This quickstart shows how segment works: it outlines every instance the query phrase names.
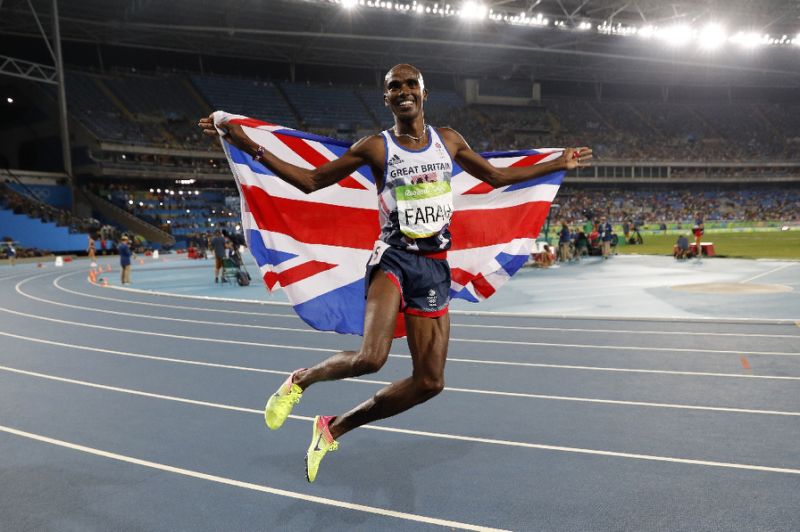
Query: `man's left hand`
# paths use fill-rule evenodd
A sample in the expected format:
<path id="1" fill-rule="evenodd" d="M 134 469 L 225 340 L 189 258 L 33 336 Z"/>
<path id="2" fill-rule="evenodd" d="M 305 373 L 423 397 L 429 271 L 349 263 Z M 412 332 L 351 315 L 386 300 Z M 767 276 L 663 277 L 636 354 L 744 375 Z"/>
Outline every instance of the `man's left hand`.
<path id="1" fill-rule="evenodd" d="M 577 168 L 587 167 L 591 165 L 592 153 L 591 149 L 587 147 L 581 147 L 579 148 L 566 148 L 563 153 L 562 158 L 563 163 L 566 170 L 571 170 Z"/>

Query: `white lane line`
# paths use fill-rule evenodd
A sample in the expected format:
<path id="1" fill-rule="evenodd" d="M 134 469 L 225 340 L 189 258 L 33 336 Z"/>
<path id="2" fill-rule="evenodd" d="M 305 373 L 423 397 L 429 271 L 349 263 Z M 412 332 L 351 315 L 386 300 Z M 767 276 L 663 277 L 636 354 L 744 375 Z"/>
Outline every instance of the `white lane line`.
<path id="1" fill-rule="evenodd" d="M 741 281 L 739 281 L 739 284 L 744 284 L 782 270 L 795 265 L 797 263 L 787 263 L 776 268 Z"/>
<path id="2" fill-rule="evenodd" d="M 514 447 L 614 457 L 717 467 L 779 473 L 800 474 L 800 469 L 784 468 L 745 464 L 680 458 L 641 454 L 551 445 L 505 440 L 404 429 L 373 425 L 365 425 L 360 428 L 432 438 Z M 0 370 L 44 379 L 133 395 L 194 405 L 263 416 L 263 410 L 195 400 L 104 385 L 0 366 Z M 302 421 L 313 421 L 312 417 L 289 415 L 290 419 Z"/>
<path id="3" fill-rule="evenodd" d="M 150 461 L 69 442 L 0 425 L 0 431 L 17 436 L 48 444 L 113 460 L 179 475 L 230 486 L 313 503 L 415 522 L 441 526 L 462 530 L 481 531 L 498 531 L 502 530 L 482 526 L 414 514 L 306 494 L 233 479 Z"/>
<path id="4" fill-rule="evenodd" d="M 22 291 L 21 286 L 31 279 L 27 279 L 17 284 L 15 288 L 16 292 L 29 299 L 52 305 L 68 308 L 77 309 L 83 311 L 146 319 L 187 323 L 235 328 L 244 328 L 264 330 L 271 330 L 306 333 L 311 332 L 321 334 L 337 335 L 332 331 L 323 331 L 307 328 L 297 328 L 259 325 L 189 319 L 149 315 L 95 308 L 78 305 L 74 305 L 37 297 Z"/>
<path id="5" fill-rule="evenodd" d="M 451 323 L 451 328 L 475 328 L 509 330 L 561 332 L 567 332 L 611 334 L 667 335 L 684 336 L 740 337 L 777 338 L 795 338 L 800 339 L 800 334 L 792 335 L 745 333 L 686 332 L 682 331 L 630 330 L 614 329 L 596 329 L 503 325 L 466 324 Z M 65 277 L 74 275 L 74 272 L 62 275 L 51 282 L 58 290 L 82 297 L 111 301 L 116 303 L 135 304 L 187 311 L 195 311 L 255 316 L 260 317 L 274 317 L 300 319 L 296 314 L 286 314 L 240 311 L 220 309 L 213 309 L 124 300 L 90 294 L 86 294 L 63 287 L 59 282 Z"/>
<path id="6" fill-rule="evenodd" d="M 527 367 L 547 369 L 581 370 L 594 371 L 628 373 L 636 373 L 681 376 L 777 380 L 800 381 L 800 376 L 786 376 L 727 373 L 703 372 L 604 367 L 575 365 L 536 363 L 459 358 L 448 358 L 449 363 L 460 363 L 517 367 Z M 77 349 L 128 356 L 206 366 L 287 375 L 291 372 L 262 369 L 179 359 L 119 351 L 29 337 L 0 331 L 0 335 L 32 342 Z M 302 346 L 282 345 L 281 348 L 297 350 L 308 350 Z M 389 358 L 410 359 L 410 355 L 389 354 Z M 363 379 L 352 379 L 357 382 L 371 382 L 378 383 L 378 381 L 367 381 Z M 337 352 L 333 348 L 328 352 Z"/>
<path id="7" fill-rule="evenodd" d="M 519 341 L 471 339 L 450 337 L 450 342 L 530 346 L 535 347 L 568 347 L 595 350 L 620 350 L 670 352 L 729 354 L 741 355 L 742 350 L 718 350 L 687 348 L 669 348 L 638 346 L 616 346 L 535 342 Z M 112 311 L 104 311 L 96 309 L 88 309 L 83 307 L 54 302 L 30 295 L 21 290 L 20 286 L 29 280 L 17 284 L 16 291 L 24 297 L 46 303 L 96 312 L 105 312 L 133 317 L 169 321 L 174 321 L 223 326 L 231 326 L 231 324 L 174 318 L 161 317 Z M 314 333 L 336 335 L 336 333 L 329 331 L 320 331 L 310 328 L 305 329 L 284 327 L 241 324 L 235 324 L 236 327 L 283 331 L 288 332 Z M 200 341 L 208 341 L 226 343 L 239 343 L 231 340 L 214 339 L 168 335 L 160 333 L 137 331 L 126 329 L 114 328 L 115 331 L 165 336 L 177 338 L 190 338 Z M 41 319 L 87 327 L 105 328 L 105 327 L 31 315 L 7 309 L 0 309 L 4 311 Z M 800 352 L 745 351 L 750 355 L 800 356 Z M 255 345 L 246 341 L 243 345 Z"/>
<path id="8" fill-rule="evenodd" d="M 663 321 L 718 323 L 739 323 L 777 325 L 794 323 L 797 318 L 779 318 L 773 319 L 738 317 L 671 316 L 656 316 L 652 317 L 634 316 L 608 316 L 582 315 L 563 315 L 540 313 L 508 312 L 492 311 L 468 311 L 451 309 L 449 314 L 456 315 L 487 317 L 503 317 L 549 319 L 603 321 L 663 322 Z M 195 296 L 109 285 L 109 289 L 129 292 L 138 294 L 208 301 L 218 301 L 245 304 L 291 307 L 291 303 L 232 298 L 220 298 L 208 296 Z"/>
<path id="9" fill-rule="evenodd" d="M 4 308 L 0 308 L 0 312 L 4 312 L 34 319 L 75 326 L 133 334 L 202 342 L 261 347 L 270 347 L 286 349 L 323 352 L 339 352 L 339 349 L 291 346 L 278 344 L 198 337 L 137 330 L 83 323 L 40 316 Z M 622 346 L 592 346 L 582 345 L 537 343 L 529 342 L 521 344 L 533 346 L 574 347 L 587 349 L 614 350 L 659 351 L 722 354 L 731 354 L 741 357 L 742 351 L 709 350 L 670 348 L 646 348 Z M 763 355 L 768 356 L 800 356 L 800 353 L 782 352 L 766 352 L 746 351 L 747 356 Z M 487 343 L 479 340 L 464 340 L 454 339 L 457 341 Z M 515 342 L 497 341 L 499 343 L 513 343 Z"/>
<path id="10" fill-rule="evenodd" d="M 135 301 L 83 293 L 63 287 L 60 282 L 63 278 L 74 275 L 74 272 L 62 275 L 53 280 L 53 285 L 59 290 L 79 296 L 89 298 L 114 302 L 116 303 L 142 305 L 147 306 L 181 310 L 238 315 L 247 315 L 261 317 L 273 317 L 290 318 L 300 320 L 299 316 L 293 313 L 289 314 L 261 312 L 238 311 L 234 310 L 205 308 L 162 304 L 149 302 Z"/>
<path id="11" fill-rule="evenodd" d="M 686 348 L 655 347 L 637 346 L 595 345 L 537 342 L 518 341 L 504 340 L 490 340 L 458 338 L 450 338 L 450 342 L 490 344 L 533 346 L 550 347 L 567 347 L 583 349 L 612 350 L 616 351 L 623 350 L 667 352 L 705 353 L 720 354 L 731 354 L 764 355 L 787 356 L 800 356 L 800 352 L 753 351 L 745 350 L 718 350 Z"/>
<path id="12" fill-rule="evenodd" d="M 800 412 L 724 407 L 636 401 L 612 400 L 580 397 L 539 394 L 453 387 L 446 386 L 444 391 L 461 393 L 530 399 L 568 401 L 611 405 L 693 410 L 764 415 L 800 416 Z M 292 372 L 196 361 L 184 359 L 180 359 L 90 347 L 38 339 L 31 339 L 8 333 L 0 332 L 0 335 L 56 346 L 126 357 L 220 369 L 225 369 L 285 376 Z M 347 378 L 341 380 L 365 384 L 385 386 L 392 382 L 361 378 Z"/>

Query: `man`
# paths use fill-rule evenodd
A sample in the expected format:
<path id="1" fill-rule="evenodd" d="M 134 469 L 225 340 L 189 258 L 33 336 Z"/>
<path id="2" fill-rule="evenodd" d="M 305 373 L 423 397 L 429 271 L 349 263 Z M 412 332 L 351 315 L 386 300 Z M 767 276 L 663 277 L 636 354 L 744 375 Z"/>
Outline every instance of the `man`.
<path id="1" fill-rule="evenodd" d="M 685 259 L 689 258 L 690 253 L 689 248 L 689 242 L 687 237 L 682 233 L 677 240 L 674 246 L 673 250 L 673 254 L 676 259 Z"/>
<path id="2" fill-rule="evenodd" d="M 215 236 L 209 240 L 209 247 L 213 249 L 215 257 L 214 283 L 220 282 L 220 273 L 223 267 L 223 261 L 226 256 L 227 243 L 226 239 L 222 234 L 221 230 L 215 230 Z"/>
<path id="3" fill-rule="evenodd" d="M 607 260 L 610 254 L 613 237 L 613 232 L 612 225 L 608 222 L 606 217 L 602 216 L 598 228 L 601 242 L 603 259 Z"/>
<path id="4" fill-rule="evenodd" d="M 572 258 L 570 253 L 571 233 L 568 225 L 566 221 L 561 221 L 561 229 L 559 232 L 559 260 L 562 262 L 567 262 Z"/>
<path id="5" fill-rule="evenodd" d="M 131 264 L 132 252 L 129 246 L 129 240 L 127 235 L 123 235 L 118 246 L 118 251 L 120 259 L 121 273 L 121 284 L 131 284 Z"/>
<path id="6" fill-rule="evenodd" d="M 701 241 L 704 234 L 704 219 L 702 213 L 696 211 L 695 216 L 695 220 L 693 228 L 693 234 L 695 238 L 696 249 L 695 250 L 697 258 L 700 259 L 702 255 Z"/>
<path id="7" fill-rule="evenodd" d="M 435 128 L 425 124 L 423 106 L 428 94 L 421 72 L 411 65 L 403 64 L 391 68 L 384 80 L 384 102 L 394 115 L 394 128 L 361 139 L 339 158 L 314 169 L 305 169 L 286 163 L 249 139 L 240 126 L 223 122 L 214 124 L 214 115 L 200 120 L 199 125 L 208 136 L 217 136 L 216 126 L 225 131 L 223 138 L 266 166 L 281 179 L 307 193 L 335 184 L 362 166 L 369 166 L 375 179 L 378 197 L 381 232 L 367 267 L 365 282 L 367 286 L 363 339 L 359 351 L 341 351 L 312 368 L 296 370 L 269 400 L 265 409 L 266 424 L 273 430 L 280 427 L 307 388 L 316 382 L 354 377 L 378 371 L 387 360 L 399 311 L 404 311 L 408 342 L 413 366 L 412 376 L 384 387 L 371 398 L 341 416 L 318 416 L 314 419 L 311 442 L 306 457 L 307 481 L 313 482 L 324 454 L 338 448 L 338 438 L 361 425 L 398 414 L 437 395 L 445 387 L 443 374 L 448 345 L 450 324 L 448 312 L 450 275 L 446 254 L 450 246 L 449 222 L 453 207 L 450 181 L 454 161 L 475 177 L 497 188 L 527 180 L 555 171 L 587 166 L 592 155 L 588 148 L 566 149 L 558 160 L 527 167 L 495 168 L 471 149 L 460 135 L 450 128 Z"/>

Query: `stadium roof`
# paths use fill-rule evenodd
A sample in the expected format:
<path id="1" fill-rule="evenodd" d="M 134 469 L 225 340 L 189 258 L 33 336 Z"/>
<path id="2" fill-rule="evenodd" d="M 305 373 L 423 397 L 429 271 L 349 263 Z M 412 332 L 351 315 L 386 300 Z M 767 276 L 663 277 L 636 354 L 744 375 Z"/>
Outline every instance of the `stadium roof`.
<path id="1" fill-rule="evenodd" d="M 736 49 L 731 44 L 715 51 L 669 46 L 667 42 L 605 34 L 597 28 L 602 24 L 611 33 L 624 26 L 660 26 L 685 24 L 698 29 L 709 23 L 723 24 L 729 32 L 742 31 L 795 38 L 800 30 L 800 2 L 791 0 L 500 0 L 484 2 L 485 13 L 509 17 L 545 17 L 547 25 L 507 22 L 445 15 L 444 10 L 466 9 L 463 0 L 404 0 L 172 0 L 58 0 L 63 40 L 246 58 L 297 64 L 362 67 L 380 71 L 397 62 L 411 62 L 424 70 L 457 75 L 614 82 L 670 84 L 800 86 L 800 37 L 794 45 Z M 36 18 L 31 15 L 27 0 L 0 0 L 0 35 L 40 36 Z M 32 0 L 44 27 L 49 28 L 50 0 Z M 439 9 L 439 13 L 417 13 L 417 6 Z M 16 55 L 11 51 L 2 49 L 1 54 Z M 588 31 L 578 31 L 582 23 Z"/>

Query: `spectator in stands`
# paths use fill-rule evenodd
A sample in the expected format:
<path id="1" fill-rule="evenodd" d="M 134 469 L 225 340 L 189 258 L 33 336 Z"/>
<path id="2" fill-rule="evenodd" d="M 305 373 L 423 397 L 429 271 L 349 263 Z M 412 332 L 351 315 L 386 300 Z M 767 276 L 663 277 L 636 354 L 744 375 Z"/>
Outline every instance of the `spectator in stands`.
<path id="1" fill-rule="evenodd" d="M 118 246 L 118 252 L 120 257 L 121 275 L 121 284 L 131 284 L 131 261 L 135 256 L 132 252 L 129 246 L 129 240 L 127 235 L 123 235 Z"/>
<path id="2" fill-rule="evenodd" d="M 215 230 L 214 237 L 209 240 L 209 247 L 214 250 L 215 258 L 214 283 L 220 282 L 220 274 L 223 268 L 223 262 L 226 257 L 227 241 L 225 237 L 222 234 L 221 230 Z"/>
<path id="3" fill-rule="evenodd" d="M 673 247 L 673 256 L 677 259 L 685 259 L 689 258 L 690 254 L 689 243 L 688 239 L 685 234 L 681 234 Z"/>

